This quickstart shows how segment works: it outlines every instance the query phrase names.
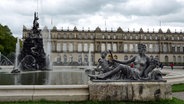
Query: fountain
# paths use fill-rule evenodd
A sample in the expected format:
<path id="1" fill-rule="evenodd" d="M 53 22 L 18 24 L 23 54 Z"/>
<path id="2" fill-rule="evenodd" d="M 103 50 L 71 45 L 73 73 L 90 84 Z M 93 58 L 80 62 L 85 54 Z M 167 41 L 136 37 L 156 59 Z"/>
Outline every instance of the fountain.
<path id="1" fill-rule="evenodd" d="M 16 56 L 15 67 L 12 71 L 12 73 L 17 73 L 21 71 L 28 71 L 43 70 L 47 70 L 51 67 L 46 67 L 46 56 L 43 47 L 43 41 L 42 37 L 41 30 L 37 28 L 39 28 L 39 23 L 36 21 L 40 18 L 38 18 L 38 13 L 35 12 L 34 15 L 33 27 L 30 32 L 28 37 L 24 40 L 23 47 L 19 55 L 18 53 L 19 49 L 19 41 L 17 41 L 16 52 Z"/>
<path id="2" fill-rule="evenodd" d="M 37 21 L 38 17 L 37 13 L 34 13 L 34 16 L 33 27 L 30 32 L 28 37 L 24 40 L 22 49 L 20 49 L 20 45 L 19 40 L 17 37 L 16 50 L 16 55 L 15 62 L 14 66 L 1 66 L 2 68 L 0 71 L 0 85 L 69 85 L 76 84 L 74 85 L 81 84 L 86 84 L 88 80 L 88 78 L 84 71 L 77 66 L 52 66 L 51 55 L 51 30 L 46 28 L 41 32 L 41 31 L 42 30 L 38 29 L 39 25 Z"/>

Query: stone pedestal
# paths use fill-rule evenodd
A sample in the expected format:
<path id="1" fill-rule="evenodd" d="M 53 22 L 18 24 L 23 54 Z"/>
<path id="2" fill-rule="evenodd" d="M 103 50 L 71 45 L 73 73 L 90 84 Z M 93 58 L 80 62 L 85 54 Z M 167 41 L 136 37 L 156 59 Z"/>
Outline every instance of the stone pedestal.
<path id="1" fill-rule="evenodd" d="M 91 82 L 90 80 L 89 84 L 89 88 L 90 100 L 103 101 L 120 101 L 124 100 L 135 101 L 151 101 L 163 99 L 172 99 L 172 96 L 171 85 L 166 82 Z"/>

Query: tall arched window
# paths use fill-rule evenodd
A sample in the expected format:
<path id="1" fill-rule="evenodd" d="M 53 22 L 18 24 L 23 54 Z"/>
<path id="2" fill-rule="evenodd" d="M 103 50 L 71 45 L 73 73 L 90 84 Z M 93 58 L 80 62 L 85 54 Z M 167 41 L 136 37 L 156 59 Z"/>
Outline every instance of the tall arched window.
<path id="1" fill-rule="evenodd" d="M 176 56 L 173 56 L 173 62 L 176 62 Z"/>
<path id="2" fill-rule="evenodd" d="M 119 44 L 119 51 L 123 51 L 123 47 L 122 44 Z"/>
<path id="3" fill-rule="evenodd" d="M 177 62 L 180 63 L 182 62 L 181 57 L 182 56 L 178 56 L 178 58 Z"/>
<path id="4" fill-rule="evenodd" d="M 169 62 L 169 57 L 167 56 L 165 56 L 165 62 Z"/>

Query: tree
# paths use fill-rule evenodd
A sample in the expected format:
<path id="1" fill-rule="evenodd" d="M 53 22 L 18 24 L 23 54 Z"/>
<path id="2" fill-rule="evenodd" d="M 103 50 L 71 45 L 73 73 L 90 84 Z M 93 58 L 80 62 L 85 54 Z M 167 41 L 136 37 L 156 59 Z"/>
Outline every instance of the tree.
<path id="1" fill-rule="evenodd" d="M 9 28 L 9 27 L 5 25 L 6 26 L 4 26 L 0 24 L 0 52 L 5 55 L 7 55 L 13 52 L 15 52 L 16 39 L 12 34 L 12 33 Z"/>

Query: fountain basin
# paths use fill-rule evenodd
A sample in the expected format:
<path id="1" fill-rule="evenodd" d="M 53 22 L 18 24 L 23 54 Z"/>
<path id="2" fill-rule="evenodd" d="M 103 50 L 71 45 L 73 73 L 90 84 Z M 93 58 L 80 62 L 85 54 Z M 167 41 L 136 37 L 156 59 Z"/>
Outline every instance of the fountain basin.
<path id="1" fill-rule="evenodd" d="M 11 85 L 7 86 L 0 86 L 0 93 L 1 93 L 0 97 L 0 101 L 32 101 L 41 100 L 46 99 L 44 100 L 61 101 L 83 101 L 88 100 L 89 93 L 88 90 L 88 86 L 86 85 L 12 85 L 14 86 Z"/>
<path id="2" fill-rule="evenodd" d="M 60 66 L 53 67 L 53 70 L 49 71 L 27 71 L 19 73 L 12 74 L 11 71 L 13 67 L 14 66 L 1 66 L 2 68 L 2 70 L 0 70 L 0 85 L 83 85 L 87 84 L 88 79 L 87 75 L 84 70 L 79 67 L 59 67 Z"/>

